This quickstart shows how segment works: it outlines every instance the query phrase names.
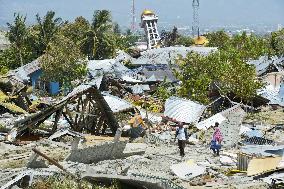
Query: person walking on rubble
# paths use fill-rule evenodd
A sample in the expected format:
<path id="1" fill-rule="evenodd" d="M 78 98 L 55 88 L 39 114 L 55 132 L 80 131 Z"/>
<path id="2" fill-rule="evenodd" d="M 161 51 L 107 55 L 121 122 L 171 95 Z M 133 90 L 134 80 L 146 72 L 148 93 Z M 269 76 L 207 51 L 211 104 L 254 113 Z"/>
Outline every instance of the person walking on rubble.
<path id="1" fill-rule="evenodd" d="M 216 122 L 214 127 L 214 131 L 211 143 L 210 149 L 212 149 L 214 154 L 215 155 L 219 156 L 219 154 L 221 147 L 221 143 L 223 139 L 223 137 L 221 131 L 219 127 L 219 123 L 217 122 Z"/>
<path id="2" fill-rule="evenodd" d="M 176 128 L 175 140 L 175 142 L 177 137 L 178 141 L 178 145 L 180 152 L 180 156 L 183 157 L 185 156 L 185 152 L 184 152 L 186 140 L 188 139 L 188 135 L 186 127 L 185 129 L 182 123 L 179 123 L 178 126 L 177 130 Z"/>

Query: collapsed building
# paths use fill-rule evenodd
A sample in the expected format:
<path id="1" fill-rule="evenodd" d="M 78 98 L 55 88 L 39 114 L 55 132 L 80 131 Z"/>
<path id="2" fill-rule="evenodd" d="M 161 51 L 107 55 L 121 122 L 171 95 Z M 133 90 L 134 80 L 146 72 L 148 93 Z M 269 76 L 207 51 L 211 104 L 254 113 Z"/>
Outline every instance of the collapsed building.
<path id="1" fill-rule="evenodd" d="M 135 188 L 154 188 L 181 189 L 195 186 L 217 188 L 243 187 L 252 188 L 265 188 L 284 183 L 283 166 L 283 123 L 281 119 L 271 123 L 259 122 L 246 111 L 246 105 L 232 101 L 227 97 L 219 96 L 208 105 L 173 96 L 164 101 L 149 101 L 153 104 L 163 103 L 159 113 L 149 111 L 146 105 L 156 89 L 164 80 L 176 87 L 179 83 L 173 72 L 177 56 L 185 57 L 191 51 L 205 56 L 218 50 L 217 48 L 199 46 L 187 47 L 173 47 L 159 48 L 160 40 L 157 28 L 158 17 L 151 11 L 144 11 L 141 18 L 147 37 L 148 50 L 142 52 L 139 57 L 134 58 L 120 50 L 115 58 L 103 60 L 92 60 L 87 63 L 88 74 L 84 82 L 80 84 L 62 98 L 42 97 L 34 93 L 32 88 L 47 88 L 50 94 L 58 94 L 60 83 L 40 82 L 41 69 L 38 60 L 12 71 L 5 77 L 1 78 L 0 87 L 0 126 L 0 163 L 0 181 L 1 189 L 32 186 L 38 180 L 53 176 L 67 176 L 79 182 L 84 180 L 93 186 L 98 184 L 110 185 L 114 179 L 124 186 Z M 255 66 L 257 75 L 267 82 L 267 86 L 258 92 L 263 104 L 283 107 L 283 58 L 260 57 L 260 60 L 252 60 L 247 63 Z M 176 123 L 183 123 L 190 133 L 184 159 L 178 156 L 178 146 L 174 143 Z M 224 138 L 220 157 L 213 156 L 207 144 L 211 139 L 215 122 L 219 122 Z M 198 38 L 196 44 L 201 45 L 207 41 L 203 38 Z M 283 118 L 283 108 L 274 113 Z M 226 106 L 220 106 L 219 101 L 226 102 Z"/>

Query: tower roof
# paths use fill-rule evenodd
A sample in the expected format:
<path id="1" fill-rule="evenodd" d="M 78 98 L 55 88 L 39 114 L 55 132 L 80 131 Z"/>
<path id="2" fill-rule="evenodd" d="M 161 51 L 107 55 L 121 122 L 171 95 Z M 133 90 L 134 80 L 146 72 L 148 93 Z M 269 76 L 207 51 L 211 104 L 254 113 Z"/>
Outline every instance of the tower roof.
<path id="1" fill-rule="evenodd" d="M 155 13 L 153 11 L 146 9 L 142 12 L 141 17 L 145 15 L 155 15 Z"/>
<path id="2" fill-rule="evenodd" d="M 199 36 L 194 39 L 194 44 L 197 45 L 204 45 L 208 43 L 209 42 L 206 37 L 202 36 Z"/>

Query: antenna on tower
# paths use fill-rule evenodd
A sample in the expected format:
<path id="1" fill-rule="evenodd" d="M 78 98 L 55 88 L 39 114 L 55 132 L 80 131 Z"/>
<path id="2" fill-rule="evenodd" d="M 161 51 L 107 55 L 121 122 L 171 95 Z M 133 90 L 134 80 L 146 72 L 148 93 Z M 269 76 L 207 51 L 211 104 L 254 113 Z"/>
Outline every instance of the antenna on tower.
<path id="1" fill-rule="evenodd" d="M 193 0 L 192 4 L 193 12 L 193 18 L 192 33 L 193 37 L 199 35 L 199 0 Z"/>
<path id="2" fill-rule="evenodd" d="M 135 9 L 135 0 L 132 0 L 132 7 L 131 12 L 132 18 L 131 27 L 131 31 L 134 33 L 136 29 L 136 24 Z"/>

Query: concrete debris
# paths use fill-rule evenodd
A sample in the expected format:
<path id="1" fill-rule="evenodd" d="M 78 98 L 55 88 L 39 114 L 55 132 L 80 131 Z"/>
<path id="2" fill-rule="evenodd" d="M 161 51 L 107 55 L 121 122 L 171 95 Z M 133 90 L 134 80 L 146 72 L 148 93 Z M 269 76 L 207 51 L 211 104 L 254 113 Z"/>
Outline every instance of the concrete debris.
<path id="1" fill-rule="evenodd" d="M 199 166 L 191 160 L 189 160 L 183 163 L 175 164 L 171 166 L 171 170 L 179 177 L 184 180 L 189 180 L 197 176 L 204 174 L 206 169 L 204 168 L 206 167 Z"/>
<path id="2" fill-rule="evenodd" d="M 266 105 L 256 110 L 250 106 L 229 100 L 220 105 L 216 103 L 206 106 L 198 102 L 173 96 L 164 101 L 156 93 L 161 83 L 167 85 L 167 93 L 175 94 L 180 83 L 173 73 L 175 59 L 179 54 L 183 57 L 191 51 L 204 55 L 217 51 L 217 48 L 205 47 L 169 47 L 147 50 L 134 58 L 120 50 L 115 58 L 103 60 L 90 60 L 87 66 L 88 74 L 83 82 L 75 81 L 71 84 L 79 83 L 76 88 L 64 91 L 65 95 L 61 97 L 46 96 L 30 89 L 29 82 L 35 89 L 38 77 L 42 71 L 37 60 L 10 72 L 8 77 L 0 78 L 0 189 L 29 187 L 35 180 L 58 173 L 60 175 L 71 175 L 72 179 L 85 179 L 91 183 L 110 183 L 114 178 L 123 186 L 142 188 L 154 188 L 179 189 L 195 187 L 228 188 L 266 188 L 271 182 L 270 178 L 284 183 L 283 169 L 284 165 L 284 124 L 283 117 L 284 93 L 283 66 L 284 58 L 273 58 L 262 57 L 258 60 L 252 60 L 247 63 L 255 66 L 257 73 L 268 84 L 258 92 L 257 103 Z M 212 139 L 214 122 L 218 122 L 223 138 L 221 145 L 220 156 L 213 154 L 208 145 Z M 185 156 L 180 158 L 178 143 L 174 140 L 176 128 L 181 122 L 190 136 L 185 140 Z"/>
<path id="3" fill-rule="evenodd" d="M 0 189 L 7 189 L 14 185 L 18 182 L 24 178 L 25 178 L 26 182 L 21 184 L 24 186 L 23 187 L 31 186 L 33 179 L 34 176 L 49 176 L 53 174 L 54 172 L 49 170 L 47 171 L 42 171 L 44 170 L 39 171 L 31 170 L 25 170 L 27 171 L 23 171 L 20 173 L 14 178 L 2 186 L 1 187 Z"/>
<path id="4" fill-rule="evenodd" d="M 232 166 L 236 165 L 237 162 L 235 162 L 237 161 L 227 156 L 221 155 L 220 157 L 220 161 L 222 165 L 228 166 Z"/>

